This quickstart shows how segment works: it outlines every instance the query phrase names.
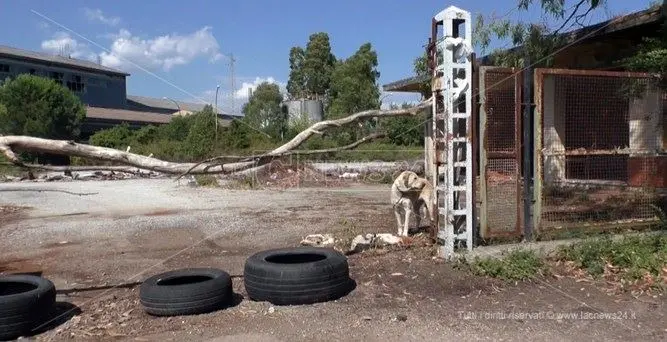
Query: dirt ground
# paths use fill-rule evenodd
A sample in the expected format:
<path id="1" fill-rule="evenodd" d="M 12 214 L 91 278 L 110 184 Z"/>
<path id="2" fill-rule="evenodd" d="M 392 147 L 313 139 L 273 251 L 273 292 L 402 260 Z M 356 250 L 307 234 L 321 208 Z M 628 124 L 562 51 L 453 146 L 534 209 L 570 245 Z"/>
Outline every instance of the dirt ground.
<path id="1" fill-rule="evenodd" d="M 388 201 L 389 185 L 359 185 L 342 188 L 299 188 L 288 190 L 229 190 L 180 186 L 169 180 L 143 180 L 0 184 L 0 208 L 24 208 L 0 210 L 0 272 L 18 270 L 40 272 L 56 284 L 61 317 L 30 339 L 39 340 L 156 341 L 208 340 L 213 341 L 324 341 L 341 340 L 388 341 L 567 340 L 667 340 L 667 308 L 664 296 L 634 298 L 628 294 L 611 295 L 594 284 L 567 278 L 551 278 L 531 283 L 505 284 L 495 280 L 473 276 L 444 262 L 433 260 L 430 248 L 416 248 L 394 251 L 377 251 L 349 256 L 351 275 L 358 285 L 352 293 L 337 301 L 306 306 L 280 307 L 245 299 L 242 271 L 245 258 L 262 249 L 295 246 L 306 234 L 327 232 L 346 239 L 363 232 L 395 232 L 395 220 Z M 234 307 L 209 314 L 183 317 L 157 318 L 144 314 L 138 302 L 138 283 L 150 275 L 182 267 L 218 267 L 233 275 L 235 292 L 242 298 Z"/>

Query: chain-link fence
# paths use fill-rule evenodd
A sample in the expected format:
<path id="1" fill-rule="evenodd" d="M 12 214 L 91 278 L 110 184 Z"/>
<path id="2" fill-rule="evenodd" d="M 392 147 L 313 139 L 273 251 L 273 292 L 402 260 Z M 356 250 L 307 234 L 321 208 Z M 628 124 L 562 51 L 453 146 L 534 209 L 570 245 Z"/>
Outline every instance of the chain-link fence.
<path id="1" fill-rule="evenodd" d="M 479 191 L 480 207 L 480 232 L 482 238 L 488 238 L 521 234 L 521 167 L 521 124 L 520 101 L 522 80 L 521 75 L 515 68 L 480 67 L 480 135 L 481 139 L 480 156 L 480 187 Z"/>
<path id="2" fill-rule="evenodd" d="M 658 190 L 665 187 L 665 167 L 663 93 L 654 84 L 648 74 L 579 70 L 537 69 L 536 74 L 536 115 L 535 163 L 536 167 L 534 220 L 536 229 L 543 231 L 553 229 L 640 223 L 657 219 L 663 198 Z"/>

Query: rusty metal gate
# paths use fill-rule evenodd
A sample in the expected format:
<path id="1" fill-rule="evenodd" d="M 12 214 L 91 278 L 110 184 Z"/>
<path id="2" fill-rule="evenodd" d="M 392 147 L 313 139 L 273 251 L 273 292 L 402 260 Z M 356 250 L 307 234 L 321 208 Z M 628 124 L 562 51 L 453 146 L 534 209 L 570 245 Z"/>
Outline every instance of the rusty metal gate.
<path id="1" fill-rule="evenodd" d="M 480 238 L 485 239 L 503 237 L 522 236 L 522 212 L 523 212 L 521 171 L 522 167 L 522 134 L 521 117 L 522 74 L 520 69 L 482 66 L 479 68 L 480 134 L 479 194 L 480 206 Z"/>
<path id="2" fill-rule="evenodd" d="M 572 229 L 601 230 L 626 226 L 635 227 L 659 223 L 666 200 L 663 189 L 667 188 L 667 159 L 665 155 L 663 107 L 663 91 L 652 74 L 593 70 L 535 69 L 536 112 L 535 121 L 535 166 L 533 225 L 540 234 L 557 236 Z"/>

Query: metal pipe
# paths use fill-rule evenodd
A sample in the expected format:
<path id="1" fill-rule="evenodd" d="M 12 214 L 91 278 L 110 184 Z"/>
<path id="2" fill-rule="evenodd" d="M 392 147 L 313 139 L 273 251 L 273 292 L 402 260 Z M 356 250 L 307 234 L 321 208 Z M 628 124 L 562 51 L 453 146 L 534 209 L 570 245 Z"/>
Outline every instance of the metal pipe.
<path id="1" fill-rule="evenodd" d="M 532 204 L 532 190 L 531 192 L 532 183 L 531 160 L 532 141 L 531 136 L 532 129 L 531 120 L 533 109 L 532 93 L 533 87 L 533 68 L 528 57 L 525 60 L 525 67 L 523 73 L 523 116 L 522 120 L 523 140 L 523 202 L 524 208 L 523 212 L 524 220 L 524 239 L 527 241 L 533 241 L 533 230 L 531 214 Z"/>

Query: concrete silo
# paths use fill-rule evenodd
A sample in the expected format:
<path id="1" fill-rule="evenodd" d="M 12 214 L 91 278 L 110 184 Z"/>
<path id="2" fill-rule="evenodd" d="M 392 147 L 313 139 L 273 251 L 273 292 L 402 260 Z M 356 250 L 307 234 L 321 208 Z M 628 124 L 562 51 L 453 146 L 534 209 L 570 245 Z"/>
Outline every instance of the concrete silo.
<path id="1" fill-rule="evenodd" d="M 297 120 L 301 118 L 303 114 L 307 114 L 307 115 L 311 122 L 317 122 L 322 120 L 323 116 L 323 105 L 322 101 L 318 100 L 313 100 L 301 99 L 299 100 L 291 100 L 283 102 L 283 111 L 288 115 L 290 122 Z"/>

